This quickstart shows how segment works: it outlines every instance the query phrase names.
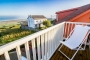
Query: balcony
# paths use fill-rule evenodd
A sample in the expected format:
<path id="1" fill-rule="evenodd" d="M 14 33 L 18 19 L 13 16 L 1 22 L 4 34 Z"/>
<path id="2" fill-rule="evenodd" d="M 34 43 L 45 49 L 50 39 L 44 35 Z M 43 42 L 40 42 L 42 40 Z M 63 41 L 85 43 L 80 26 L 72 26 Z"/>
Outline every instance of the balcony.
<path id="1" fill-rule="evenodd" d="M 87 26 L 85 25 L 90 25 L 90 23 L 86 23 L 72 22 L 63 22 L 61 23 L 46 29 L 33 34 L 28 36 L 15 41 L 7 44 L 0 47 L 0 60 L 23 60 L 22 57 L 22 56 L 24 57 L 28 60 L 67 60 L 67 58 L 66 58 L 59 52 L 58 51 L 58 47 L 60 46 L 60 42 L 58 41 L 60 41 L 67 37 L 72 29 L 73 29 L 75 25 L 83 25 Z M 77 55 L 75 56 L 74 60 L 81 60 L 85 59 L 86 60 L 90 60 L 90 49 L 89 51 L 90 45 L 90 41 L 88 36 L 88 41 L 87 46 L 85 51 L 79 51 Z M 75 51 L 70 51 L 67 47 L 63 47 L 62 50 L 70 57 L 73 55 L 71 54 Z M 69 52 L 71 53 L 68 53 Z"/>

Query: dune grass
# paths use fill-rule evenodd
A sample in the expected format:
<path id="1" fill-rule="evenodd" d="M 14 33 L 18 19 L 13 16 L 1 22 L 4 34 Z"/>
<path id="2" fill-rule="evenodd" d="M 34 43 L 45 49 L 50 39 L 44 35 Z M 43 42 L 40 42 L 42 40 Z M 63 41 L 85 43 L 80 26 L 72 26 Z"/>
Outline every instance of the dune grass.
<path id="1" fill-rule="evenodd" d="M 33 31 L 25 29 L 20 28 L 21 25 L 18 23 L 13 24 L 15 23 L 8 23 L 6 24 L 0 24 L 1 25 L 0 30 L 0 45 L 1 45 L 14 41 L 26 36 L 31 34 L 35 32 L 36 31 Z"/>

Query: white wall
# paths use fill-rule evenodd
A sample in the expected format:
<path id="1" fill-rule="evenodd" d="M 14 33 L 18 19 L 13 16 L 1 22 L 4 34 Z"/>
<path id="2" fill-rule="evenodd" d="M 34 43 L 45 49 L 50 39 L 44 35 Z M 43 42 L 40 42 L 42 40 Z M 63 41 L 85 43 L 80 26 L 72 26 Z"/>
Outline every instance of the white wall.
<path id="1" fill-rule="evenodd" d="M 36 28 L 40 26 L 38 25 L 44 22 L 42 21 L 48 20 L 46 19 L 35 20 L 31 17 L 28 17 L 28 27 Z M 36 25 L 38 26 L 35 26 Z"/>
<path id="2" fill-rule="evenodd" d="M 28 27 L 30 27 L 35 28 L 34 21 L 34 19 L 30 17 L 28 17 Z"/>
<path id="3" fill-rule="evenodd" d="M 34 24 L 39 24 L 48 19 L 41 19 L 39 20 L 34 20 Z"/>
<path id="4" fill-rule="evenodd" d="M 56 20 L 58 21 L 58 13 L 56 16 Z"/>

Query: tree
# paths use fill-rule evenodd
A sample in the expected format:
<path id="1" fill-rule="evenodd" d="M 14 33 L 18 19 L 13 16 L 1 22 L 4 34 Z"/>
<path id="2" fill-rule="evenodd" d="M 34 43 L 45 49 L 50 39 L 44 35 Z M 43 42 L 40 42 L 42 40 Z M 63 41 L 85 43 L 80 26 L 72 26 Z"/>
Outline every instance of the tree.
<path id="1" fill-rule="evenodd" d="M 51 21 L 51 24 L 55 25 L 56 19 L 55 19 Z"/>
<path id="2" fill-rule="evenodd" d="M 50 20 L 47 20 L 43 22 L 43 25 L 47 26 L 45 27 L 50 27 L 51 25 L 51 24 Z"/>

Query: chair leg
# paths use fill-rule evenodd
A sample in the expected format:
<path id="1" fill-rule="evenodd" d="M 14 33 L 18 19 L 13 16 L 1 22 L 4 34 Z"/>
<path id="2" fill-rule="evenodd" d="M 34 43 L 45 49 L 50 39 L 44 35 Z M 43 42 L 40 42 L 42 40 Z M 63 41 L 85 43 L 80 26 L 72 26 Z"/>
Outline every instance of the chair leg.
<path id="1" fill-rule="evenodd" d="M 58 50 L 60 52 L 66 57 L 70 60 L 70 58 L 65 55 L 60 49 L 62 48 L 63 44 L 62 44 Z"/>
<path id="2" fill-rule="evenodd" d="M 63 44 L 62 44 L 58 50 L 58 51 L 62 48 Z"/>
<path id="3" fill-rule="evenodd" d="M 89 42 L 89 50 L 90 48 L 90 40 Z"/>
<path id="4" fill-rule="evenodd" d="M 75 56 L 77 52 L 78 52 L 81 47 L 83 43 L 82 43 L 74 54 L 70 60 L 72 60 Z"/>
<path id="5" fill-rule="evenodd" d="M 78 51 L 79 49 L 74 53 L 74 54 L 70 60 L 74 60 L 73 59 Z"/>
<path id="6" fill-rule="evenodd" d="M 79 50 L 82 44 L 81 44 L 72 57 L 73 58 L 70 58 L 63 53 L 60 49 L 62 48 L 63 44 L 62 44 L 58 50 L 59 51 L 67 58 L 70 60 L 74 60 L 73 59 Z"/>

